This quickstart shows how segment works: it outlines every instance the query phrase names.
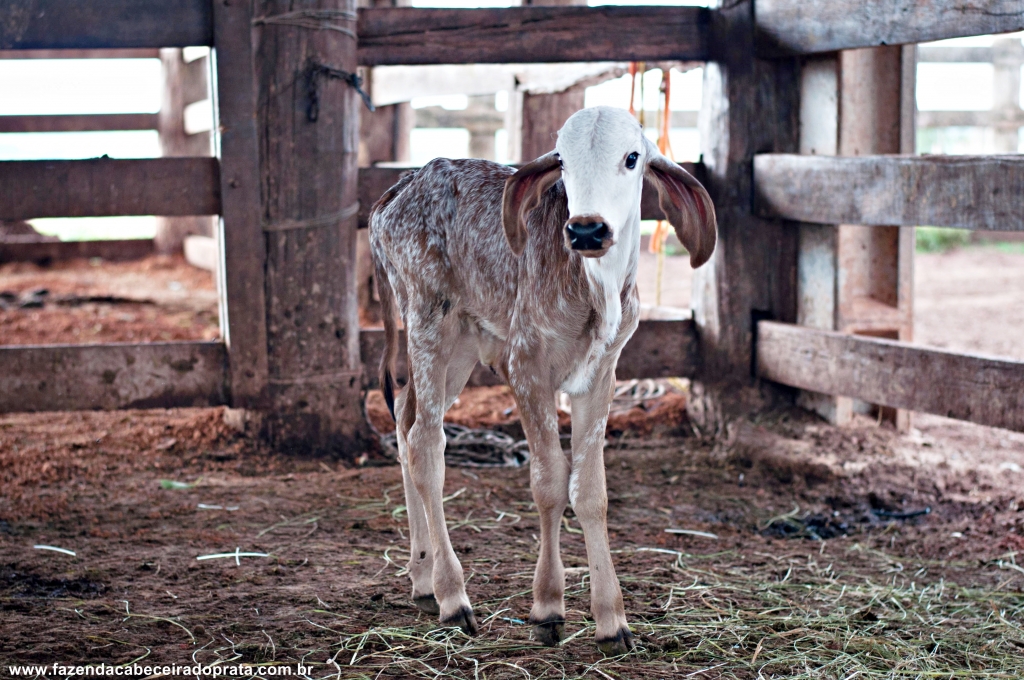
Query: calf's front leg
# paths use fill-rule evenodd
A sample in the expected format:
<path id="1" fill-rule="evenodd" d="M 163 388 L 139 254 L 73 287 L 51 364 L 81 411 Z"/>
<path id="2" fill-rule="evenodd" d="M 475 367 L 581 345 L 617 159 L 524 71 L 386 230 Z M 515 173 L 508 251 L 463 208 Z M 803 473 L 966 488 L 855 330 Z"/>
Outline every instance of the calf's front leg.
<path id="1" fill-rule="evenodd" d="M 533 584 L 534 601 L 529 618 L 534 627 L 534 636 L 549 647 L 558 644 L 563 637 L 565 617 L 564 594 L 564 569 L 560 556 L 559 544 L 561 520 L 568 502 L 567 489 L 569 466 L 560 446 L 555 403 L 555 391 L 534 377 L 528 366 L 517 367 L 514 362 L 511 367 L 514 378 L 510 381 L 530 448 L 530 472 L 531 486 L 540 521 L 540 547 Z"/>
<path id="2" fill-rule="evenodd" d="M 614 386 L 614 361 L 597 374 L 588 393 L 572 396 L 572 469 L 569 487 L 569 500 L 584 532 L 590 572 L 591 610 L 596 622 L 596 641 L 600 651 L 609 656 L 623 654 L 632 649 L 632 635 L 627 625 L 621 591 L 611 558 L 607 529 L 607 492 L 603 452 L 608 412 Z"/>

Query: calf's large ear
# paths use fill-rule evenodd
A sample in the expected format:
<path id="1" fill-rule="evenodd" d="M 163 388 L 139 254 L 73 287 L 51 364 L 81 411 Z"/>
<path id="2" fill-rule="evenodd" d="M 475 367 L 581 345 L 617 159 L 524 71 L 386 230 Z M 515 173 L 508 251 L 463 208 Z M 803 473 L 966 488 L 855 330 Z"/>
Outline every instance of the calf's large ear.
<path id="1" fill-rule="evenodd" d="M 527 241 L 526 219 L 530 212 L 539 205 L 544 192 L 560 178 L 560 161 L 556 152 L 552 151 L 525 165 L 506 179 L 502 204 L 502 221 L 506 238 L 511 249 L 516 256 L 521 255 L 525 248 Z"/>
<path id="2" fill-rule="evenodd" d="M 653 143 L 647 140 L 648 157 L 644 178 L 658 190 L 660 207 L 668 220 L 672 225 L 680 241 L 690 254 L 690 265 L 695 268 L 705 263 L 713 254 L 717 239 L 717 226 L 714 206 L 706 190 L 696 179 L 680 166 L 662 155 Z"/>

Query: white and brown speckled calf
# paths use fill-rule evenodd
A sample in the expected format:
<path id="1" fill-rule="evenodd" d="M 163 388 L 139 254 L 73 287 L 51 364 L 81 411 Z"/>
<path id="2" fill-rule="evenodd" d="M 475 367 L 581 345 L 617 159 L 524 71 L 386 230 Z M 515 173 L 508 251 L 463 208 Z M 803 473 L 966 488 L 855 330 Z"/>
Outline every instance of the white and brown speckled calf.
<path id="1" fill-rule="evenodd" d="M 586 536 L 597 643 L 606 654 L 623 653 L 632 646 L 621 593 L 610 555 L 606 524 L 607 496 L 603 455 L 606 423 L 620 351 L 638 326 L 639 306 L 636 277 L 640 240 L 640 201 L 643 176 L 658 188 L 660 203 L 696 267 L 708 260 L 717 242 L 713 203 L 701 185 L 642 136 L 641 126 L 624 110 L 600 106 L 575 113 L 558 133 L 556 149 L 516 171 L 488 161 L 436 159 L 392 187 L 374 207 L 370 221 L 370 238 L 384 315 L 386 345 L 380 381 L 396 419 L 411 535 L 412 598 L 423 611 L 440 615 L 441 622 L 475 633 L 476 623 L 464 585 L 462 568 L 449 541 L 442 503 L 445 440 L 441 419 L 463 388 L 478 360 L 504 376 L 515 398 L 530 447 L 531 486 L 540 517 L 541 546 L 533 586 L 534 602 L 530 617 L 537 637 L 551 646 L 560 642 L 564 627 L 564 572 L 559 552 L 559 527 L 566 504 L 570 502 Z M 396 300 L 408 335 L 409 383 L 393 399 L 393 363 L 397 351 Z M 557 389 L 569 393 L 572 403 L 572 463 L 560 448 L 555 397 Z"/>

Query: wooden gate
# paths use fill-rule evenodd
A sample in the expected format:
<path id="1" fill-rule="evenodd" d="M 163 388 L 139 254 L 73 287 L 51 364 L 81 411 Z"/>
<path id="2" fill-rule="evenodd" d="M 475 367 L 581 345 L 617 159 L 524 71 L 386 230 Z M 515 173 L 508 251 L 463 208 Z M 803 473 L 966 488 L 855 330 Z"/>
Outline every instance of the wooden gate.
<path id="1" fill-rule="evenodd" d="M 685 7 L 528 7 L 466 10 L 391 8 L 355 9 L 352 0 L 322 0 L 297 11 L 279 0 L 105 0 L 10 0 L 0 31 L 0 50 L 212 46 L 217 118 L 216 158 L 0 162 L 0 219 L 127 215 L 220 215 L 222 342 L 201 342 L 0 348 L 0 411 L 233 405 L 271 414 L 276 442 L 314 451 L 359 446 L 361 435 L 360 390 L 372 386 L 382 333 L 359 329 L 355 306 L 355 229 L 365 227 L 367 209 L 400 173 L 392 168 L 355 169 L 360 98 L 345 82 L 317 76 L 320 65 L 354 73 L 357 65 L 521 62 L 706 60 L 702 131 L 705 161 L 689 169 L 706 183 L 718 209 L 721 243 L 712 261 L 696 273 L 693 321 L 645 321 L 622 355 L 618 377 L 691 376 L 706 380 L 763 378 L 822 394 L 857 398 L 886 406 L 932 412 L 1024 430 L 1024 364 L 922 349 L 902 342 L 899 281 L 906 278 L 907 238 L 891 225 L 929 224 L 973 228 L 1022 229 L 1024 166 L 1017 157 L 941 159 L 891 155 L 831 156 L 806 154 L 801 123 L 815 119 L 808 79 L 838 51 L 1024 28 L 1024 4 L 1019 0 L 934 0 L 738 1 L 716 9 Z M 895 288 L 880 296 L 893 310 L 884 339 L 838 332 L 834 287 L 831 322 L 807 322 L 816 282 L 826 298 L 843 265 L 816 270 L 815 235 L 828 245 L 836 228 L 811 225 L 868 225 L 895 256 Z M 660 217 L 652 191 L 642 207 L 645 219 Z M 872 153 L 909 152 L 900 147 L 872 149 Z"/>

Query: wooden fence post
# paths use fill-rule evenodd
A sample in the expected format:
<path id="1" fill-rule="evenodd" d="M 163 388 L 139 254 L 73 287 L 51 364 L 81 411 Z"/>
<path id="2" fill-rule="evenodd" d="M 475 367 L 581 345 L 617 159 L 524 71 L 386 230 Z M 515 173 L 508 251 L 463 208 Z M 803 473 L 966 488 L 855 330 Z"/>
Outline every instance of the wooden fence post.
<path id="1" fill-rule="evenodd" d="M 249 3 L 218 0 L 212 3 L 217 87 L 212 90 L 216 101 L 214 130 L 220 159 L 221 219 L 217 226 L 221 262 L 217 269 L 221 330 L 227 347 L 230 372 L 230 402 L 233 407 L 253 410 L 264 409 L 269 405 L 265 286 L 266 243 L 262 228 L 261 191 L 258 138 L 255 116 L 256 94 L 252 42 L 252 15 Z"/>
<path id="2" fill-rule="evenodd" d="M 912 338 L 913 227 L 799 224 L 797 324 L 813 328 L 908 341 Z M 889 46 L 820 54 L 804 58 L 801 76 L 800 154 L 853 156 L 883 153 L 914 153 L 915 140 L 915 46 Z M 866 405 L 846 397 L 801 392 L 796 400 L 800 406 L 815 411 L 834 424 L 849 424 L 855 409 L 866 410 Z M 909 414 L 884 408 L 882 415 L 904 429 L 909 426 Z"/>
<path id="3" fill-rule="evenodd" d="M 838 261 L 838 229 L 836 225 L 800 223 L 799 228 L 797 324 L 821 330 L 835 330 L 837 309 Z M 837 155 L 839 139 L 839 53 L 825 53 L 807 57 L 803 60 L 801 72 L 800 133 L 799 152 L 806 155 Z M 801 391 L 797 396 L 797 404 L 803 408 L 816 412 L 830 422 L 836 424 L 847 424 L 852 417 L 852 399 L 805 391 Z"/>
<path id="4" fill-rule="evenodd" d="M 520 158 L 524 162 L 528 162 L 552 150 L 555 143 L 554 135 L 571 115 L 584 107 L 585 86 L 573 86 L 564 91 L 548 94 L 536 94 L 524 93 L 521 98 L 520 142 L 521 148 Z M 557 6 L 586 5 L 584 0 L 523 0 L 522 5 L 539 6 Z"/>
<path id="5" fill-rule="evenodd" d="M 760 218 L 753 213 L 752 158 L 756 152 L 793 152 L 797 149 L 799 66 L 796 59 L 761 60 L 756 57 L 753 8 L 751 0 L 743 0 L 718 9 L 713 16 L 710 43 L 713 57 L 705 66 L 703 106 L 699 119 L 708 188 L 715 203 L 719 230 L 718 246 L 712 259 L 694 273 L 693 314 L 697 324 L 703 365 L 699 376 L 703 383 L 750 384 L 752 380 L 752 355 L 756 319 L 769 318 L 784 321 L 795 320 L 795 286 L 798 231 L 777 220 Z M 701 399 L 696 398 L 692 415 L 701 421 Z M 705 393 L 726 395 L 717 389 Z"/>
<path id="6" fill-rule="evenodd" d="M 838 236 L 838 269 L 836 330 L 844 332 L 905 341 L 913 340 L 913 277 L 914 227 L 840 225 Z M 914 123 L 916 72 L 915 46 L 909 45 L 846 50 L 839 53 L 840 93 L 839 155 L 850 156 L 890 153 L 915 153 L 915 127 Z M 904 430 L 909 428 L 909 413 L 883 408 L 882 416 Z"/>
<path id="7" fill-rule="evenodd" d="M 396 104 L 376 107 L 374 112 L 363 111 L 360 124 L 359 167 L 369 167 L 380 162 L 410 162 L 410 135 L 416 117 L 409 101 Z M 361 324 L 375 325 L 381 322 L 380 302 L 374 295 L 374 273 L 370 254 L 368 229 L 358 230 L 356 256 L 358 303 Z M 359 7 L 390 7 L 409 6 L 410 0 L 359 0 Z M 366 91 L 373 93 L 372 70 L 366 69 L 367 74 Z M 370 206 L 363 206 L 364 210 Z"/>
<path id="8" fill-rule="evenodd" d="M 300 453 L 355 455 L 372 441 L 361 407 L 362 369 L 360 358 L 356 266 L 356 243 L 358 183 L 359 107 L 364 106 L 356 90 L 338 72 L 356 73 L 355 0 L 322 0 L 296 5 L 284 0 L 256 0 L 254 45 L 262 196 L 262 216 L 266 242 L 266 296 L 270 410 L 263 419 L 264 433 L 277 448 Z"/>
<path id="9" fill-rule="evenodd" d="M 157 122 L 162 156 L 166 157 L 197 156 L 210 156 L 212 151 L 210 131 L 203 131 L 190 134 L 185 125 L 184 112 L 188 105 L 205 100 L 209 95 L 208 83 L 209 61 L 206 56 L 186 63 L 181 48 L 162 48 L 159 53 L 163 69 L 164 86 L 160 111 L 157 117 Z M 185 216 L 181 217 L 158 217 L 155 244 L 157 251 L 164 254 L 180 254 L 185 237 L 192 234 L 212 236 L 215 218 L 208 216 Z"/>

